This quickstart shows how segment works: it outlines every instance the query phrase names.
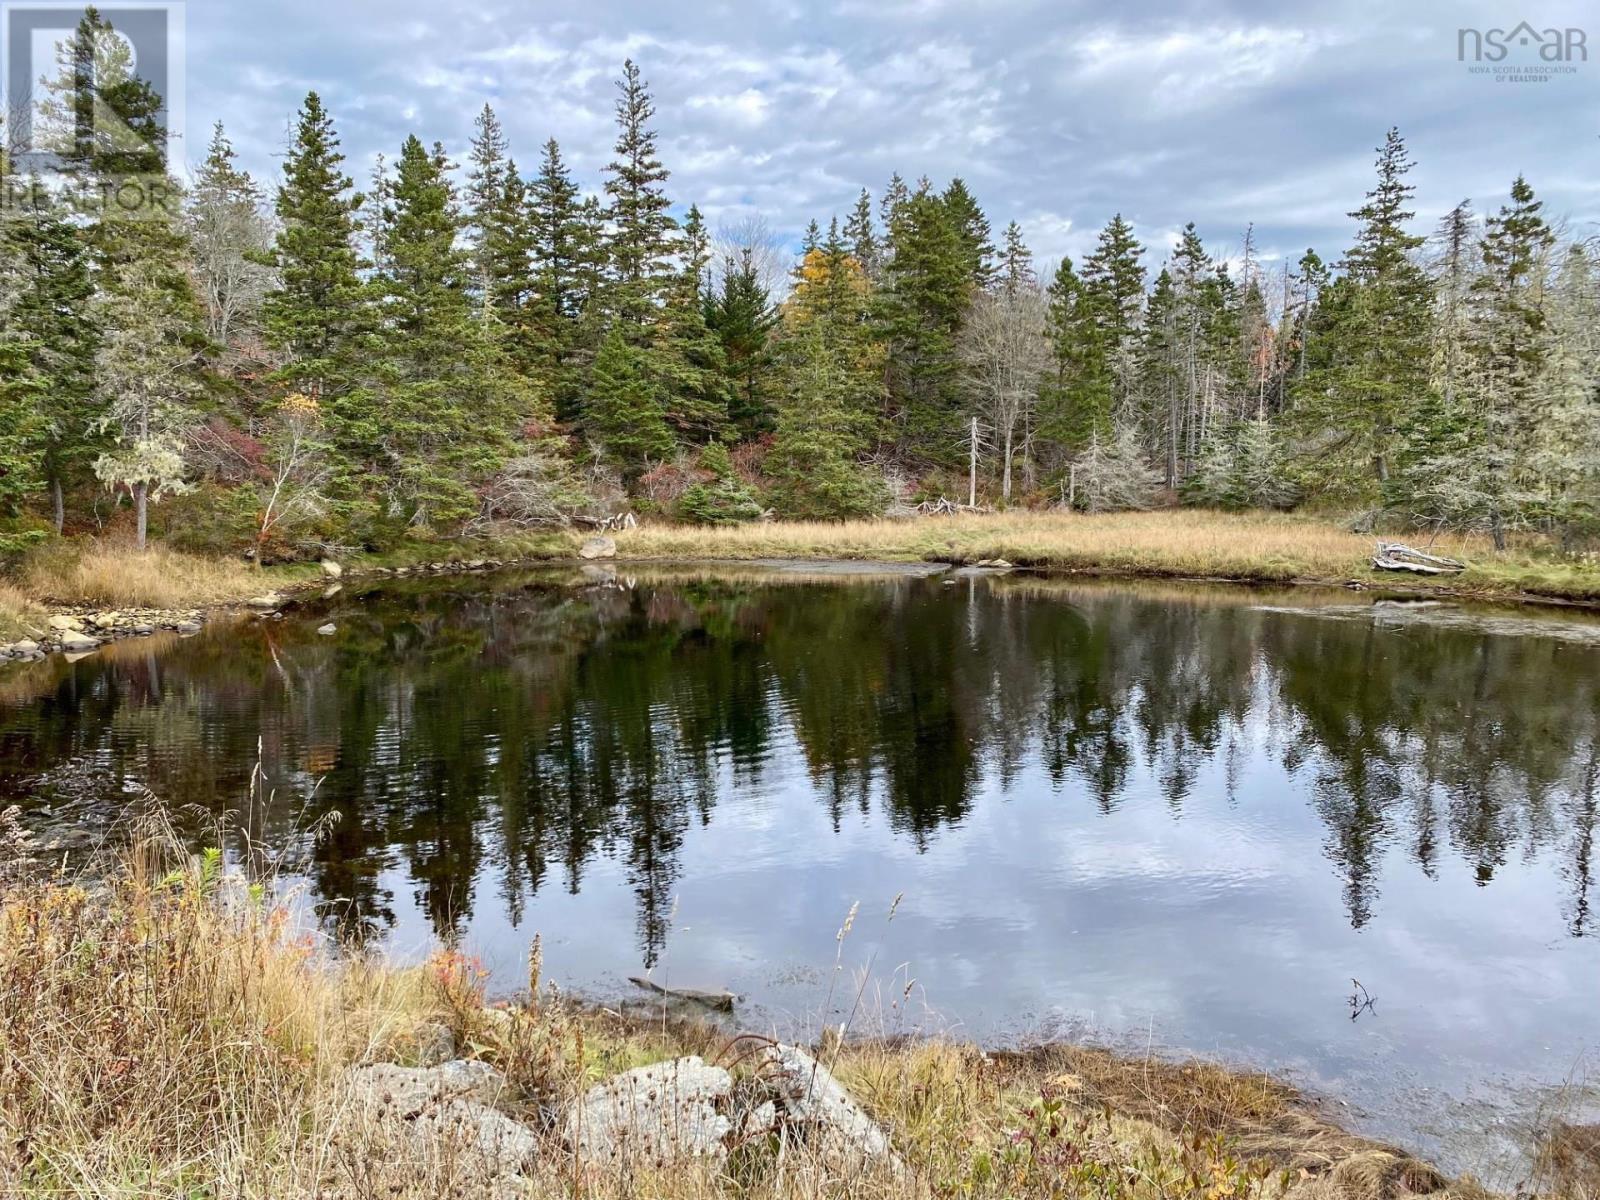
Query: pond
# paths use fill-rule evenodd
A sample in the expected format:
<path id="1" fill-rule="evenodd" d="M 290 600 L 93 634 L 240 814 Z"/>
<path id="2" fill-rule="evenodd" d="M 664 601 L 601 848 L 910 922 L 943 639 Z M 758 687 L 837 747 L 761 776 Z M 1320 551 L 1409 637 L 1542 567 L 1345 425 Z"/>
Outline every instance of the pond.
<path id="1" fill-rule="evenodd" d="M 260 843 L 281 848 L 329 931 L 384 937 L 402 954 L 456 936 L 482 957 L 499 990 L 521 985 L 530 938 L 541 933 L 548 978 L 601 997 L 623 997 L 629 975 L 741 993 L 745 1024 L 780 1029 L 850 1019 L 856 1031 L 941 1030 L 992 1041 L 1065 1035 L 1265 1066 L 1348 1103 L 1345 1120 L 1461 1166 L 1504 1147 L 1463 1137 L 1510 1120 L 1575 1073 L 1599 1037 L 1600 624 L 1585 616 L 1395 603 L 1360 594 L 1101 584 L 1026 576 L 852 575 L 784 567 L 561 571 L 354 585 L 275 620 L 248 620 L 0 671 L 0 800 L 96 835 L 148 788 L 205 839 L 198 814 L 232 810 Z M 265 786 L 244 804 L 258 760 Z"/>

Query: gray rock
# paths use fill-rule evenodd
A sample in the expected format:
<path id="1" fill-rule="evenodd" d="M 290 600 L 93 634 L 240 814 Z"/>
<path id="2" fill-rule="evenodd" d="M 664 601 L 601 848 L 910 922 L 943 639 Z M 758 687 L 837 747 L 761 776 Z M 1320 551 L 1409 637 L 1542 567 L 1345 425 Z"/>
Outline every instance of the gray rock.
<path id="1" fill-rule="evenodd" d="M 776 1044 L 764 1049 L 756 1071 L 771 1087 L 783 1119 L 791 1127 L 799 1127 L 838 1169 L 858 1170 L 873 1164 L 887 1164 L 899 1170 L 902 1166 L 885 1131 L 867 1115 L 824 1066 L 804 1051 L 792 1046 Z"/>
<path id="2" fill-rule="evenodd" d="M 320 564 L 321 571 L 326 578 L 333 580 L 339 580 L 344 575 L 344 567 L 336 561 L 324 559 Z"/>
<path id="3" fill-rule="evenodd" d="M 284 602 L 283 597 L 275 593 L 268 593 L 248 599 L 246 602 L 250 607 L 263 610 L 274 610 L 282 606 Z"/>
<path id="4" fill-rule="evenodd" d="M 371 1118 L 400 1127 L 425 1154 L 447 1144 L 481 1154 L 483 1170 L 491 1177 L 503 1177 L 533 1163 L 538 1151 L 538 1140 L 533 1130 L 492 1107 L 506 1091 L 505 1077 L 488 1064 L 467 1060 L 454 1060 L 430 1067 L 404 1067 L 393 1064 L 380 1064 L 352 1069 L 349 1078 L 352 1097 Z"/>
<path id="5" fill-rule="evenodd" d="M 440 1022 L 425 1022 L 416 1029 L 413 1036 L 418 1064 L 425 1067 L 441 1066 L 453 1060 L 456 1053 L 456 1038 L 450 1027 Z"/>
<path id="6" fill-rule="evenodd" d="M 47 622 L 50 629 L 61 632 L 81 631 L 82 623 L 80 618 L 65 614 L 54 614 L 49 617 Z"/>
<path id="7" fill-rule="evenodd" d="M 617 549 L 615 540 L 609 537 L 597 536 L 588 539 L 583 543 L 578 552 L 580 557 L 585 559 L 608 558 L 615 557 Z"/>
<path id="8" fill-rule="evenodd" d="M 29 656 L 39 651 L 40 647 L 37 643 L 28 638 L 13 644 L 9 647 L 11 653 L 18 656 Z"/>
<path id="9" fill-rule="evenodd" d="M 84 633 L 71 631 L 63 633 L 60 642 L 61 649 L 69 653 L 83 653 L 100 646 L 100 639 Z"/>
<path id="10" fill-rule="evenodd" d="M 191 635 L 200 632 L 202 627 L 200 623 L 192 620 L 178 621 L 173 627 L 179 634 Z"/>
<path id="11" fill-rule="evenodd" d="M 571 1108 L 563 1125 L 565 1143 L 587 1161 L 611 1165 L 630 1161 L 656 1164 L 687 1158 L 724 1159 L 727 1153 L 726 1140 L 733 1126 L 725 1112 L 732 1098 L 732 1080 L 727 1070 L 705 1064 L 698 1056 L 691 1056 L 624 1072 L 596 1086 Z"/>
<path id="12" fill-rule="evenodd" d="M 325 636 L 330 636 L 337 633 L 337 626 L 331 622 L 318 627 L 316 632 L 320 635 Z"/>
<path id="13" fill-rule="evenodd" d="M 135 635 L 142 636 L 147 636 L 155 633 L 155 627 L 147 623 L 140 623 L 132 626 L 132 631 Z"/>

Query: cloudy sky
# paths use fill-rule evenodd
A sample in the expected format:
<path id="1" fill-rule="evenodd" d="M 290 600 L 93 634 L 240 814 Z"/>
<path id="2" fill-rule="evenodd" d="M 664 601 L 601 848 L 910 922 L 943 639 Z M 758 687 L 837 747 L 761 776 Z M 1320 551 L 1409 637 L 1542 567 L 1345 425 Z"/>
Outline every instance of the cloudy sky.
<path id="1" fill-rule="evenodd" d="M 1462 197 L 1497 206 L 1517 171 L 1577 230 L 1600 233 L 1600 8 L 1581 3 L 1339 2 L 1302 6 L 1256 0 L 1090 6 L 1066 0 L 835 0 L 819 4 L 765 0 L 677 4 L 640 0 L 452 5 L 433 0 L 193 0 L 187 7 L 187 129 L 200 145 L 211 120 L 222 118 L 253 170 L 275 180 L 289 120 L 306 89 L 318 88 L 334 115 L 357 176 L 412 131 L 463 156 L 473 116 L 486 100 L 500 113 L 520 162 L 531 169 L 544 138 L 556 136 L 585 187 L 595 188 L 611 150 L 614 80 L 626 55 L 638 60 L 656 97 L 661 148 L 676 202 L 697 201 L 715 226 L 757 211 L 786 236 L 849 206 L 863 185 L 878 193 L 890 175 L 966 178 L 998 229 L 1015 218 L 1041 259 L 1080 254 L 1112 212 L 1123 211 L 1148 243 L 1164 246 L 1191 219 L 1215 249 L 1236 251 L 1249 222 L 1267 255 L 1342 251 L 1386 126 L 1399 124 L 1417 160 L 1419 223 L 1430 223 Z M 1511 28 L 1520 23 L 1591 30 L 1595 61 L 1544 82 L 1511 82 L 1472 72 L 1456 58 L 1460 26 Z M 1516 47 L 1507 64 L 1539 61 Z"/>

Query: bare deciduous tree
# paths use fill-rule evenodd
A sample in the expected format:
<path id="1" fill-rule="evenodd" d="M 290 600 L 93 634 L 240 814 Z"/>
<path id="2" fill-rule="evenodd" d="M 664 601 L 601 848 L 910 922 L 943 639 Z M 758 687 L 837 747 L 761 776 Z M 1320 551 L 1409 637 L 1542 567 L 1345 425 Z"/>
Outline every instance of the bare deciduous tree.
<path id="1" fill-rule="evenodd" d="M 791 285 L 790 270 L 792 251 L 783 237 L 774 232 L 763 216 L 755 215 L 719 225 L 714 238 L 710 261 L 715 265 L 730 259 L 738 264 L 747 252 L 757 279 L 774 302 L 786 295 Z M 713 279 L 713 286 L 720 286 L 720 280 Z"/>
<path id="2" fill-rule="evenodd" d="M 316 402 L 300 394 L 292 394 L 279 405 L 269 437 L 270 454 L 266 461 L 261 514 L 257 532 L 257 562 L 270 535 L 321 515 L 327 507 L 325 491 L 331 478 L 331 468 L 317 435 L 321 416 Z"/>
<path id="3" fill-rule="evenodd" d="M 262 303 L 274 280 L 274 271 L 264 263 L 273 241 L 272 228 L 262 210 L 262 198 L 255 180 L 234 165 L 234 151 L 218 122 L 209 152 L 198 172 L 186 208 L 185 221 L 192 250 L 196 287 L 204 304 L 208 334 L 219 343 L 232 349 L 252 332 Z"/>
<path id="4" fill-rule="evenodd" d="M 965 383 L 993 434 L 1001 454 L 1002 500 L 1009 502 L 1012 490 L 1013 462 L 1018 434 L 1028 423 L 1038 398 L 1041 380 L 1048 363 L 1049 350 L 1046 338 L 1047 302 L 1043 292 L 1035 283 L 996 293 L 982 292 L 974 298 L 959 345 Z"/>

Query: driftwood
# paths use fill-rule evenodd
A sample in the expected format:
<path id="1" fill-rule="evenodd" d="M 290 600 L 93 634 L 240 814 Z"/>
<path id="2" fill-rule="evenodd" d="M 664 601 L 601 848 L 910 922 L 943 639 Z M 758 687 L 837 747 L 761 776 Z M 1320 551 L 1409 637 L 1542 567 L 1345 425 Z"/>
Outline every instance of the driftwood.
<path id="1" fill-rule="evenodd" d="M 1375 570 L 1404 571 L 1426 575 L 1439 575 L 1456 574 L 1466 569 L 1466 564 L 1456 560 L 1419 551 L 1402 544 L 1379 542 L 1371 564 Z"/>
<path id="2" fill-rule="evenodd" d="M 963 513 L 985 513 L 994 511 L 988 506 L 959 503 L 942 496 L 935 500 L 926 500 L 920 503 L 912 510 L 915 514 L 923 516 L 938 515 L 957 515 Z"/>
<path id="3" fill-rule="evenodd" d="M 602 517 L 583 515 L 573 517 L 573 523 L 589 527 L 601 532 L 608 532 L 635 528 L 639 522 L 632 512 L 623 512 Z"/>
<path id="4" fill-rule="evenodd" d="M 669 998 L 697 1003 L 718 1011 L 732 1012 L 738 997 L 731 992 L 670 988 L 643 977 L 629 977 L 629 982 L 643 989 L 663 995 Z"/>

